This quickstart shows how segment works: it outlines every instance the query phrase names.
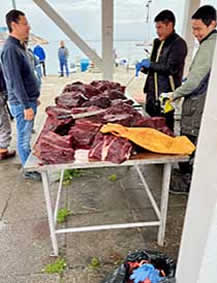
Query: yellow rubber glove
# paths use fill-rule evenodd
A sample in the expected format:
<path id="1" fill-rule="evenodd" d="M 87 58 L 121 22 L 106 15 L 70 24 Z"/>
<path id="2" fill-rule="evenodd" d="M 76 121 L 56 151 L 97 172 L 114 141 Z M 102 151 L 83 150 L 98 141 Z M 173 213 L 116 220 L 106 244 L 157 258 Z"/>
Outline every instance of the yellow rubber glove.
<path id="1" fill-rule="evenodd" d="M 172 104 L 171 105 L 172 98 L 172 94 L 174 93 L 170 92 L 168 93 L 161 93 L 159 98 L 160 100 L 161 106 L 161 110 L 162 108 L 163 113 L 167 113 L 174 110 L 174 108 Z"/>
<path id="2" fill-rule="evenodd" d="M 171 105 L 171 100 L 169 99 L 167 99 L 164 106 L 164 113 L 167 113 L 174 110 L 174 108 L 172 104 Z"/>

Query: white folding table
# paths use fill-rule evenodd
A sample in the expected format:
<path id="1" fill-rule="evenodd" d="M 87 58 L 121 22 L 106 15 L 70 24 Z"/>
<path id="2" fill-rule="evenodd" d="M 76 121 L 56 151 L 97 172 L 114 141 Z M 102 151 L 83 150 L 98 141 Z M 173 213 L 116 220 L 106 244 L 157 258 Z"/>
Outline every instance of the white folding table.
<path id="1" fill-rule="evenodd" d="M 58 246 L 57 235 L 62 233 L 75 232 L 82 232 L 104 230 L 110 229 L 133 228 L 137 227 L 158 226 L 158 244 L 163 247 L 164 241 L 166 224 L 169 192 L 169 188 L 172 164 L 174 163 L 187 161 L 189 157 L 185 155 L 166 155 L 150 153 L 145 153 L 136 155 L 131 159 L 120 164 L 115 164 L 110 162 L 100 161 L 88 161 L 87 155 L 87 151 L 83 150 L 76 151 L 75 161 L 70 163 L 50 165 L 42 165 L 38 159 L 31 154 L 25 165 L 25 170 L 30 171 L 34 170 L 41 173 L 44 193 L 46 204 L 50 233 L 53 249 L 53 255 L 58 256 Z M 63 178 L 65 169 L 75 169 L 111 167 L 119 167 L 122 166 L 135 166 L 139 176 L 144 186 L 144 188 L 151 203 L 157 218 L 157 221 L 147 222 L 142 222 L 118 224 L 77 227 L 62 229 L 57 229 L 56 221 L 62 188 Z M 149 164 L 163 165 L 162 189 L 160 206 L 159 208 L 148 185 L 140 169 L 141 165 L 151 165 Z M 51 183 L 49 178 L 51 173 L 60 169 L 61 172 L 57 195 L 55 203 L 55 208 L 53 209 L 50 190 Z"/>

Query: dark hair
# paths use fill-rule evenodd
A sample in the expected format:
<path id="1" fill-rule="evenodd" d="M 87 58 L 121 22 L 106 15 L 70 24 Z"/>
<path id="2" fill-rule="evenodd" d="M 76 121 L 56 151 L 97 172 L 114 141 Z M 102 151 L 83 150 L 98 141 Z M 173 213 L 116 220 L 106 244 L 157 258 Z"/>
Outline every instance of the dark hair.
<path id="1" fill-rule="evenodd" d="M 6 15 L 6 23 L 8 27 L 10 33 L 11 31 L 12 33 L 11 23 L 14 22 L 18 23 L 18 21 L 20 16 L 25 16 L 25 14 L 21 11 L 13 9 L 14 10 L 9 11 Z"/>
<path id="2" fill-rule="evenodd" d="M 161 21 L 165 23 L 167 23 L 172 22 L 175 27 L 175 23 L 176 21 L 175 16 L 172 11 L 168 10 L 164 10 L 162 11 L 155 17 L 154 21 L 157 22 Z"/>
<path id="3" fill-rule="evenodd" d="M 200 20 L 207 26 L 209 26 L 210 25 L 212 21 L 216 21 L 216 10 L 213 6 L 209 5 L 205 5 L 201 7 L 192 15 L 192 19 L 195 19 Z"/>

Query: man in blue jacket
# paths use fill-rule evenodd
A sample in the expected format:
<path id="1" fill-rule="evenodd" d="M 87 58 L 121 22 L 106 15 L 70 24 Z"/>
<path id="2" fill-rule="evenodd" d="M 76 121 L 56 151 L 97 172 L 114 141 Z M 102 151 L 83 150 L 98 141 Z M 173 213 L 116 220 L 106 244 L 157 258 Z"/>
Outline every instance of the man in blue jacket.
<path id="1" fill-rule="evenodd" d="M 30 142 L 34 120 L 37 111 L 38 99 L 40 94 L 35 75 L 34 74 L 25 49 L 24 42 L 29 36 L 30 27 L 24 12 L 17 10 L 12 10 L 6 14 L 6 21 L 9 31 L 9 36 L 4 45 L 1 55 L 4 77 L 6 81 L 10 110 L 16 121 L 17 135 L 17 144 L 19 156 L 23 167 L 31 151 Z M 40 174 L 36 172 L 25 172 L 24 177 L 36 180 L 40 180 Z"/>
<path id="2" fill-rule="evenodd" d="M 44 50 L 40 45 L 36 45 L 33 51 L 34 55 L 36 55 L 39 59 L 39 61 L 42 66 L 43 71 L 43 75 L 46 76 L 46 70 L 45 63 L 46 55 Z"/>

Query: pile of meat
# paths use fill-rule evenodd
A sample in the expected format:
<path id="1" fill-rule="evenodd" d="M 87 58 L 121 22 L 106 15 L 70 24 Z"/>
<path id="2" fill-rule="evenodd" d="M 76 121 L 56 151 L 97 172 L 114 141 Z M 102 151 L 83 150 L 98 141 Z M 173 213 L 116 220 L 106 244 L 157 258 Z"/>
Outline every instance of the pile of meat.
<path id="1" fill-rule="evenodd" d="M 95 160 L 110 161 L 116 163 L 120 163 L 126 160 L 131 156 L 134 146 L 131 142 L 123 138 L 114 136 L 111 134 L 103 134 L 99 132 L 103 124 L 110 123 L 118 123 L 124 126 L 131 127 L 151 127 L 159 130 L 169 135 L 173 135 L 166 126 L 164 118 L 160 117 L 150 118 L 146 118 L 133 107 L 133 101 L 126 98 L 124 94 L 125 87 L 115 82 L 101 80 L 99 81 L 93 81 L 89 84 L 85 84 L 81 82 L 76 82 L 66 85 L 61 94 L 55 100 L 56 105 L 47 107 L 46 112 L 48 116 L 46 122 L 34 148 L 34 154 L 45 163 L 50 164 L 71 162 L 74 158 L 76 149 L 85 149 L 89 150 L 89 160 Z M 59 119 L 60 115 L 81 113 L 93 111 L 102 109 L 106 109 L 101 113 L 93 116 L 75 120 L 71 118 L 63 119 Z"/>

